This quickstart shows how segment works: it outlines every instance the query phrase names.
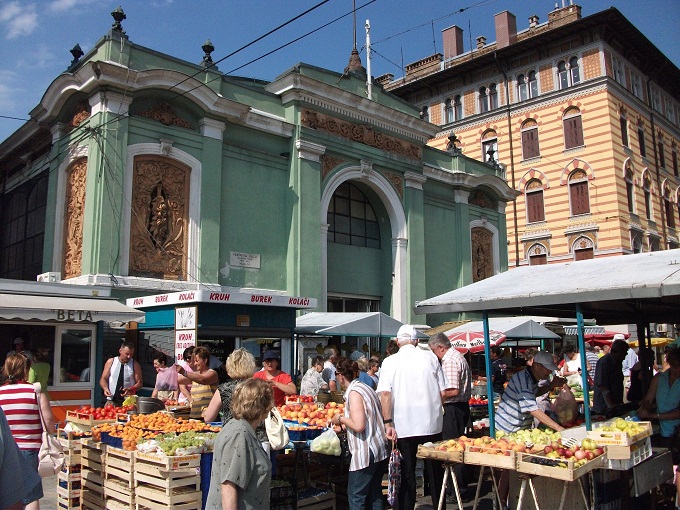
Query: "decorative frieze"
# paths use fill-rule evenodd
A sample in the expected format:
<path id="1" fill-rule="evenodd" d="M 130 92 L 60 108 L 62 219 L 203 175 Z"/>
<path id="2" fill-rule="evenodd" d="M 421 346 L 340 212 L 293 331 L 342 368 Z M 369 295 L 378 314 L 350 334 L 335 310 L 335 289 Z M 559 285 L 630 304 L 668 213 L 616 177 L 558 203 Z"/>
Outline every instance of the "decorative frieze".
<path id="1" fill-rule="evenodd" d="M 66 196 L 65 201 L 62 275 L 64 279 L 80 276 L 82 271 L 82 253 L 85 199 L 87 175 L 87 158 L 81 158 L 74 162 L 67 171 Z"/>
<path id="2" fill-rule="evenodd" d="M 138 115 L 145 117 L 169 126 L 175 126 L 193 130 L 193 126 L 187 121 L 179 117 L 176 112 L 170 104 L 166 102 L 164 102 L 154 106 L 150 109 L 139 113 Z"/>
<path id="3" fill-rule="evenodd" d="M 422 149 L 418 146 L 381 133 L 374 130 L 372 126 L 367 124 L 361 125 L 340 120 L 336 118 L 317 112 L 305 108 L 302 115 L 302 125 L 314 129 L 323 131 L 359 143 L 397 154 L 411 159 L 422 160 Z"/>

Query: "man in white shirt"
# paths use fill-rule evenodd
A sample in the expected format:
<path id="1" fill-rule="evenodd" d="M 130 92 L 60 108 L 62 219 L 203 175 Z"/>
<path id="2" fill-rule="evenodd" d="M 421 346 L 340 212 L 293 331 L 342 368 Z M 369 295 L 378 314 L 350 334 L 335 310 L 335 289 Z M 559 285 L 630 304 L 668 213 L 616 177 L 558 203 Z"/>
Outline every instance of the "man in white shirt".
<path id="1" fill-rule="evenodd" d="M 398 330 L 397 341 L 399 351 L 385 359 L 381 367 L 381 374 L 376 391 L 380 397 L 387 438 L 396 441 L 402 456 L 401 469 L 401 483 L 397 501 L 399 510 L 413 510 L 416 502 L 416 452 L 419 444 L 441 440 L 443 419 L 442 406 L 445 390 L 452 387 L 446 380 L 438 359 L 433 352 L 417 348 L 418 341 L 416 329 L 411 325 L 404 325 Z M 443 478 L 442 465 L 437 462 L 426 461 L 433 508 L 437 508 Z"/>
<path id="2" fill-rule="evenodd" d="M 633 348 L 629 348 L 625 358 L 624 359 L 622 365 L 622 370 L 624 378 L 624 393 L 623 395 L 624 403 L 628 402 L 627 396 L 627 392 L 630 387 L 630 371 L 633 366 L 637 363 L 638 359 L 638 355 Z M 614 335 L 613 340 L 621 340 L 625 341 L 625 335 L 618 333 Z"/>

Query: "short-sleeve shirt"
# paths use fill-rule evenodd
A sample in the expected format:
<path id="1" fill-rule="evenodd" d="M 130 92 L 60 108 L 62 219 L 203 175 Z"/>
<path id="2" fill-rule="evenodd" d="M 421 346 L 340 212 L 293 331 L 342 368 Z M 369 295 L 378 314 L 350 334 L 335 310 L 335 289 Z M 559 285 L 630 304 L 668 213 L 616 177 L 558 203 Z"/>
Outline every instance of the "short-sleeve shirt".
<path id="1" fill-rule="evenodd" d="M 313 366 L 306 372 L 302 380 L 300 390 L 300 395 L 306 395 L 317 396 L 323 386 L 326 384 L 323 379 L 321 373 L 317 371 L 316 367 Z"/>
<path id="2" fill-rule="evenodd" d="M 336 381 L 336 368 L 331 361 L 328 360 L 324 362 L 324 368 L 322 372 L 322 377 L 325 382 L 328 383 L 331 381 Z"/>
<path id="3" fill-rule="evenodd" d="M 447 400 L 446 403 L 466 403 L 470 400 L 471 394 L 471 375 L 469 366 L 463 355 L 454 348 L 449 348 L 446 353 L 442 358 L 441 365 L 450 388 L 459 389 L 459 394 Z"/>
<path id="4" fill-rule="evenodd" d="M 506 362 L 501 357 L 493 361 L 492 366 L 493 389 L 495 393 L 502 394 L 504 391 L 504 386 L 507 380 L 507 366 Z"/>
<path id="5" fill-rule="evenodd" d="M 291 383 L 292 379 L 290 375 L 282 371 L 278 372 L 280 373 L 272 379 L 268 379 L 265 370 L 260 371 L 255 373 L 253 377 L 267 381 L 272 381 L 280 383 L 285 385 Z M 285 405 L 285 399 L 286 393 L 277 387 L 274 387 L 273 389 L 275 404 L 277 406 Z"/>
<path id="6" fill-rule="evenodd" d="M 42 482 L 37 470 L 31 466 L 29 462 L 18 447 L 13 437 L 4 413 L 0 408 L 0 493 L 2 497 L 2 506 L 10 506 L 29 496 Z"/>
<path id="7" fill-rule="evenodd" d="M 232 418 L 231 405 L 233 392 L 236 386 L 241 381 L 237 379 L 231 379 L 228 381 L 218 385 L 217 390 L 219 392 L 221 400 L 221 416 L 223 424 L 226 424 Z"/>
<path id="8" fill-rule="evenodd" d="M 511 377 L 500 401 L 495 418 L 496 427 L 508 433 L 530 428 L 533 423 L 533 415 L 530 413 L 539 409 L 536 398 L 536 394 L 538 390 L 538 382 L 531 373 L 530 368 L 528 367 Z"/>
<path id="9" fill-rule="evenodd" d="M 205 508 L 211 510 L 222 510 L 221 491 L 222 484 L 228 481 L 239 487 L 238 510 L 262 510 L 270 507 L 271 463 L 268 457 L 250 424 L 242 419 L 231 419 L 222 429 L 216 439 L 211 474 L 211 481 Z"/>
<path id="10" fill-rule="evenodd" d="M 401 346 L 397 353 L 386 358 L 383 362 L 377 389 L 377 393 L 386 392 L 391 393 L 394 425 L 399 438 L 412 437 L 437 434 L 442 431 L 443 417 L 441 401 L 441 391 L 451 387 L 446 380 L 438 359 L 431 351 L 417 348 L 413 345 L 408 344 Z"/>
<path id="11" fill-rule="evenodd" d="M 623 395 L 624 389 L 623 384 L 624 378 L 621 366 L 610 353 L 600 358 L 597 364 L 594 383 L 594 396 L 593 411 L 599 413 L 604 414 L 608 408 L 604 396 L 599 386 L 605 386 L 610 392 L 610 398 L 614 404 L 619 404 L 623 403 Z"/>

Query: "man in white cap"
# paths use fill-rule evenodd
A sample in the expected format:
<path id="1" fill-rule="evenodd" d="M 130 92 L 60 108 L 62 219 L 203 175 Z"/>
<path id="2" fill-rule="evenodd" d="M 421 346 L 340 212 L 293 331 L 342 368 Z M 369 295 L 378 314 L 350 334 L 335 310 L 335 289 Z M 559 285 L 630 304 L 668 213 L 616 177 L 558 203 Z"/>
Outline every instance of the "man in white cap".
<path id="1" fill-rule="evenodd" d="M 22 337 L 16 337 L 13 342 L 14 349 L 9 351 L 7 354 L 7 357 L 18 353 L 22 354 L 28 358 L 29 360 L 33 361 L 33 355 L 30 350 L 26 349 L 25 343 Z"/>
<path id="2" fill-rule="evenodd" d="M 377 391 L 380 397 L 387 438 L 396 441 L 402 457 L 401 468 L 401 484 L 397 498 L 399 510 L 413 510 L 416 502 L 416 456 L 418 445 L 440 440 L 443 421 L 442 404 L 446 389 L 451 388 L 446 380 L 438 359 L 433 352 L 417 348 L 418 342 L 417 330 L 411 325 L 402 325 L 398 331 L 397 338 L 398 352 L 388 357 L 383 361 Z M 427 461 L 426 464 L 433 507 L 437 509 L 443 476 L 443 469 L 440 463 Z"/>

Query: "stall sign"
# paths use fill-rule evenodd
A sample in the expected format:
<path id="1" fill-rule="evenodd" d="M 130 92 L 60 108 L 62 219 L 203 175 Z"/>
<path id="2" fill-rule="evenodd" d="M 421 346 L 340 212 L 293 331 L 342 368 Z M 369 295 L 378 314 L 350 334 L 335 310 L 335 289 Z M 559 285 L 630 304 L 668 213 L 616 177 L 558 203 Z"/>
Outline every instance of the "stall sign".
<path id="1" fill-rule="evenodd" d="M 302 309 L 318 307 L 316 298 L 300 297 L 293 297 L 280 294 L 241 292 L 221 292 L 202 290 L 196 290 L 138 297 L 127 299 L 127 305 L 136 308 L 143 308 L 157 306 L 196 303 L 218 303 L 241 304 Z"/>
<path id="2" fill-rule="evenodd" d="M 176 330 L 175 333 L 175 362 L 182 360 L 182 355 L 185 349 L 189 347 L 196 347 L 196 339 L 197 335 L 195 330 Z"/>

